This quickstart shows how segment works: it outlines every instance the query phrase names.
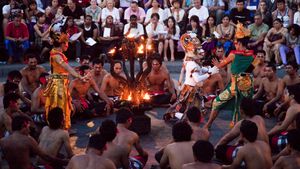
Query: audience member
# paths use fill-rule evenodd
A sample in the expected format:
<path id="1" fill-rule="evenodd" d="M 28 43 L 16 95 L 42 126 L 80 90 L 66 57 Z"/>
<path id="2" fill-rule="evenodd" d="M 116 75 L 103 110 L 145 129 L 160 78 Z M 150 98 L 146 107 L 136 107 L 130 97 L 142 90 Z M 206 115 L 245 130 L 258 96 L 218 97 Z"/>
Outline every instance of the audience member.
<path id="1" fill-rule="evenodd" d="M 130 22 L 130 18 L 133 14 L 134 15 L 137 17 L 137 22 L 141 24 L 143 24 L 144 23 L 145 15 L 146 17 L 145 12 L 143 8 L 139 7 L 138 2 L 138 0 L 132 0 L 130 5 L 131 6 L 127 8 L 124 13 L 124 20 L 126 20 L 128 24 Z"/>
<path id="2" fill-rule="evenodd" d="M 293 11 L 286 6 L 285 0 L 277 0 L 276 2 L 276 6 L 277 6 L 276 10 L 272 12 L 272 16 L 274 21 L 277 18 L 281 20 L 283 25 L 283 27 L 287 28 L 291 25 L 293 24 Z"/>
<path id="3" fill-rule="evenodd" d="M 194 7 L 189 10 L 188 18 L 190 19 L 193 15 L 197 16 L 199 18 L 200 24 L 200 25 L 204 25 L 202 24 L 206 23 L 206 19 L 208 18 L 209 14 L 207 7 L 203 6 L 202 4 L 202 0 L 194 0 Z"/>
<path id="4" fill-rule="evenodd" d="M 90 7 L 89 5 L 86 9 L 85 7 L 85 13 L 86 17 L 87 15 L 91 16 L 93 22 L 97 24 L 100 23 L 101 17 L 101 12 L 102 12 L 100 7 L 96 5 L 98 4 L 97 3 L 96 0 L 90 0 Z"/>
<path id="5" fill-rule="evenodd" d="M 249 25 L 248 28 L 251 32 L 250 43 L 248 43 L 248 47 L 251 49 L 260 50 L 263 48 L 263 45 L 265 37 L 266 36 L 269 29 L 268 25 L 264 23 L 263 22 L 262 15 L 260 13 L 256 13 L 254 17 L 254 23 Z"/>

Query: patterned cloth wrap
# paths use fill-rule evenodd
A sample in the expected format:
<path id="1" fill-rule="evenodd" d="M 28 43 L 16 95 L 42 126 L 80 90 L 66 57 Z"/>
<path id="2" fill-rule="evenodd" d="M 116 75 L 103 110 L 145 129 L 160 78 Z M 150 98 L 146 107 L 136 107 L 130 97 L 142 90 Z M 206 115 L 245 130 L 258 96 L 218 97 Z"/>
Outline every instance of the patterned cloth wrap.
<path id="1" fill-rule="evenodd" d="M 283 150 L 286 146 L 288 142 L 287 137 L 288 132 L 284 131 L 286 132 L 281 132 L 281 133 L 270 138 L 271 141 L 270 142 L 271 149 L 273 153 L 277 153 Z"/>

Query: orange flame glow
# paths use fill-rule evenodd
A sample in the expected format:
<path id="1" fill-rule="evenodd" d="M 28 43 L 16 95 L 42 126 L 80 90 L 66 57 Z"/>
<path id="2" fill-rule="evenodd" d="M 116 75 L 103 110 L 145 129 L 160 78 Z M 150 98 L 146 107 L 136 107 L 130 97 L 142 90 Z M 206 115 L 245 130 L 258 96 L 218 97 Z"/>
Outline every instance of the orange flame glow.
<path id="1" fill-rule="evenodd" d="M 131 101 L 132 99 L 132 93 L 130 93 L 127 98 L 128 101 Z"/>
<path id="2" fill-rule="evenodd" d="M 138 48 L 137 53 L 139 54 L 143 54 L 144 52 L 144 45 L 142 43 Z"/>
<path id="3" fill-rule="evenodd" d="M 147 93 L 145 93 L 145 95 L 143 97 L 144 100 L 150 100 L 150 95 Z"/>
<path id="4" fill-rule="evenodd" d="M 127 35 L 127 38 L 134 38 L 134 34 L 131 34 L 131 33 Z"/>
<path id="5" fill-rule="evenodd" d="M 151 44 L 150 46 L 149 44 L 147 47 L 147 51 L 148 49 L 150 51 L 152 48 Z"/>
<path id="6" fill-rule="evenodd" d="M 108 53 L 112 55 L 116 52 L 116 49 L 114 48 L 112 49 L 108 52 Z"/>

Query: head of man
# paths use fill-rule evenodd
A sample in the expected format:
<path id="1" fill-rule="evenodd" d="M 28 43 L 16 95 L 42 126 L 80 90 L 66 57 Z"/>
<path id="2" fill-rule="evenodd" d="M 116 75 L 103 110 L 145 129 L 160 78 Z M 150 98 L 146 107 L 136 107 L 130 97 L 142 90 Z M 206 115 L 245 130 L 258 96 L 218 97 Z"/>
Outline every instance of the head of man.
<path id="1" fill-rule="evenodd" d="M 172 1 L 172 5 L 175 9 L 179 9 L 181 4 L 179 0 L 174 0 Z"/>
<path id="2" fill-rule="evenodd" d="M 28 55 L 28 68 L 31 70 L 35 70 L 37 67 L 38 62 L 37 59 L 36 55 L 32 54 Z"/>
<path id="3" fill-rule="evenodd" d="M 51 2 L 51 6 L 54 7 L 58 7 L 59 3 L 59 1 L 57 0 L 52 0 Z"/>
<path id="4" fill-rule="evenodd" d="M 200 9 L 201 7 L 201 2 L 202 4 L 201 0 L 194 0 L 194 6 L 196 9 Z"/>
<path id="5" fill-rule="evenodd" d="M 250 118 L 254 116 L 255 115 L 255 111 L 253 105 L 256 103 L 250 98 L 243 98 L 242 102 L 241 100 L 240 111 L 242 116 L 250 117 Z"/>
<path id="6" fill-rule="evenodd" d="M 263 21 L 262 16 L 260 13 L 256 13 L 254 17 L 254 22 L 256 26 L 258 26 L 262 25 Z"/>
<path id="7" fill-rule="evenodd" d="M 287 86 L 287 94 L 286 92 L 287 97 L 291 98 L 289 99 L 291 100 L 295 100 L 297 104 L 300 104 L 300 83 L 297 84 L 289 86 Z"/>
<path id="8" fill-rule="evenodd" d="M 151 16 L 151 23 L 156 24 L 158 23 L 159 19 L 160 18 L 158 13 L 153 13 Z"/>
<path id="9" fill-rule="evenodd" d="M 67 0 L 67 7 L 68 5 L 69 9 L 74 10 L 76 8 L 76 4 L 74 0 Z"/>
<path id="10" fill-rule="evenodd" d="M 242 11 L 244 8 L 244 4 L 245 6 L 244 2 L 245 4 L 244 0 L 237 0 L 236 3 L 236 7 L 238 11 Z"/>
<path id="11" fill-rule="evenodd" d="M 258 50 L 257 49 L 256 56 L 259 60 L 260 63 L 264 63 L 265 59 L 266 52 L 263 50 Z"/>
<path id="12" fill-rule="evenodd" d="M 201 114 L 200 110 L 196 107 L 192 107 L 190 108 L 189 108 L 187 112 L 186 111 L 188 121 L 194 123 L 200 123 L 201 119 Z"/>
<path id="13" fill-rule="evenodd" d="M 90 67 L 86 65 L 83 65 L 79 67 L 79 74 L 82 76 L 86 76 L 89 72 L 90 74 Z"/>
<path id="14" fill-rule="evenodd" d="M 218 59 L 223 59 L 225 55 L 224 49 L 223 45 L 220 45 L 216 47 L 216 52 L 215 52 Z"/>
<path id="15" fill-rule="evenodd" d="M 19 111 L 20 105 L 20 101 L 21 103 L 19 95 L 15 93 L 9 93 L 5 95 L 4 94 L 3 103 L 4 109 L 8 109 L 12 112 L 16 112 Z"/>
<path id="16" fill-rule="evenodd" d="M 17 27 L 20 26 L 22 19 L 22 15 L 20 14 L 16 14 L 13 16 L 14 20 L 13 21 L 15 26 Z"/>
<path id="17" fill-rule="evenodd" d="M 40 74 L 42 75 L 39 76 L 39 82 L 42 86 L 46 86 L 48 82 L 49 78 L 49 73 L 44 72 Z"/>
<path id="18" fill-rule="evenodd" d="M 90 26 L 92 23 L 92 16 L 90 15 L 85 15 L 84 23 L 86 26 Z"/>
<path id="19" fill-rule="evenodd" d="M 112 71 L 117 74 L 120 75 L 123 71 L 122 65 L 121 61 L 115 61 L 113 65 L 112 66 Z"/>
<path id="20" fill-rule="evenodd" d="M 300 130 L 298 129 L 292 129 L 294 130 L 290 130 L 287 135 L 288 144 L 287 146 L 291 148 L 291 149 L 295 151 L 300 152 Z"/>
<path id="21" fill-rule="evenodd" d="M 87 147 L 87 151 L 92 150 L 93 150 L 93 152 L 100 156 L 102 155 L 102 154 L 106 149 L 106 140 L 99 134 L 95 134 L 93 135 L 89 138 L 89 142 Z"/>
<path id="22" fill-rule="evenodd" d="M 112 9 L 114 6 L 114 1 L 112 0 L 107 0 L 106 2 L 106 6 L 108 9 Z"/>
<path id="23" fill-rule="evenodd" d="M 258 130 L 258 129 L 257 125 L 253 122 L 249 120 L 243 120 L 240 127 L 240 132 L 243 139 L 248 141 L 249 142 L 255 142 L 257 138 Z"/>
<path id="24" fill-rule="evenodd" d="M 172 135 L 175 142 L 180 142 L 191 141 L 191 136 L 193 132 L 191 127 L 188 123 L 184 122 L 179 122 L 175 124 L 172 128 Z"/>
<path id="25" fill-rule="evenodd" d="M 100 75 L 101 71 L 102 73 L 104 63 L 103 60 L 102 60 L 98 58 L 97 57 L 94 61 L 93 59 L 93 66 L 94 74 L 96 75 Z"/>
<path id="26" fill-rule="evenodd" d="M 103 121 L 100 128 L 99 127 L 99 132 L 102 137 L 108 142 L 112 142 L 116 136 L 117 132 L 117 128 L 115 122 L 111 120 L 107 119 L 108 120 Z"/>
<path id="27" fill-rule="evenodd" d="M 162 60 L 159 54 L 155 54 L 154 56 L 153 54 L 152 60 L 152 64 L 151 62 L 152 68 L 152 70 L 155 72 L 159 72 L 162 65 Z"/>
<path id="28" fill-rule="evenodd" d="M 116 117 L 116 123 L 118 124 L 122 124 L 126 126 L 124 127 L 128 127 L 126 128 L 130 127 L 131 123 L 132 125 L 133 113 L 131 112 L 132 111 L 126 108 L 122 108 L 120 109 L 115 113 L 117 114 Z"/>
<path id="29" fill-rule="evenodd" d="M 248 45 L 249 39 L 248 37 L 243 37 L 245 38 L 240 38 L 236 40 L 235 46 L 236 50 L 245 50 L 246 46 Z"/>
<path id="30" fill-rule="evenodd" d="M 193 146 L 193 153 L 195 161 L 204 162 L 202 163 L 207 163 L 211 162 L 212 157 L 213 159 L 214 153 L 214 148 L 212 144 L 210 142 L 202 140 L 198 140 Z"/>
<path id="31" fill-rule="evenodd" d="M 130 23 L 131 27 L 136 27 L 137 25 L 137 16 L 135 15 L 131 15 L 130 18 Z"/>
<path id="32" fill-rule="evenodd" d="M 130 5 L 130 7 L 133 12 L 137 12 L 139 9 L 139 8 L 137 0 L 133 0 Z"/>
<path id="33" fill-rule="evenodd" d="M 90 0 L 91 7 L 92 6 L 94 7 L 97 6 L 97 1 L 95 0 Z"/>
<path id="34" fill-rule="evenodd" d="M 27 116 L 21 115 L 17 115 L 19 116 L 15 116 L 12 120 L 12 130 L 13 132 L 17 131 L 25 135 L 29 135 L 30 129 L 30 125 L 31 119 Z"/>
<path id="35" fill-rule="evenodd" d="M 293 62 L 288 62 L 286 66 L 285 67 L 286 73 L 289 75 L 297 75 L 298 70 L 298 66 L 297 63 Z"/>
<path id="36" fill-rule="evenodd" d="M 56 107 L 52 109 L 51 109 L 48 114 L 48 125 L 50 129 L 55 130 L 60 129 L 62 128 L 64 123 L 64 119 L 63 110 L 61 108 L 57 107 Z"/>
<path id="37" fill-rule="evenodd" d="M 267 6 L 266 1 L 260 1 L 259 6 L 260 12 L 265 12 L 267 10 Z"/>
<path id="38" fill-rule="evenodd" d="M 89 66 L 91 57 L 90 55 L 82 55 L 80 58 L 80 65 L 84 65 Z"/>
<path id="39" fill-rule="evenodd" d="M 269 63 L 265 66 L 264 71 L 264 73 L 267 78 L 270 79 L 274 78 L 276 75 L 276 66 L 274 64 L 270 63 Z"/>
<path id="40" fill-rule="evenodd" d="M 7 78 L 7 82 L 9 82 L 14 83 L 18 85 L 22 79 L 22 74 L 17 70 L 13 70 L 14 71 L 10 71 L 8 74 Z"/>
<path id="41" fill-rule="evenodd" d="M 51 31 L 50 32 L 50 37 L 52 41 L 53 45 L 53 47 L 58 48 L 62 48 L 60 49 L 64 52 L 67 51 L 68 47 L 68 42 L 69 38 L 67 34 L 66 33 L 62 33 Z M 70 18 L 69 16 L 67 20 Z"/>
<path id="42" fill-rule="evenodd" d="M 280 11 L 284 11 L 286 6 L 285 5 L 285 0 L 277 0 L 276 6 L 277 4 L 277 9 Z"/>
<path id="43" fill-rule="evenodd" d="M 5 95 L 11 93 L 19 93 L 19 85 L 15 83 L 10 82 L 6 82 L 4 85 L 4 93 Z"/>

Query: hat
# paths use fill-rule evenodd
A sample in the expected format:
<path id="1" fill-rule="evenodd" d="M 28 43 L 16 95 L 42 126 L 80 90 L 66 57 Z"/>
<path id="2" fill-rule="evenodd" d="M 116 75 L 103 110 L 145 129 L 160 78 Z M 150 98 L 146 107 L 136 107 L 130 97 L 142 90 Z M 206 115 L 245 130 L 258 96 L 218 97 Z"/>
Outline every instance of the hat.
<path id="1" fill-rule="evenodd" d="M 236 26 L 236 30 L 235 37 L 237 39 L 241 39 L 247 37 L 249 37 L 251 33 L 249 29 L 245 28 L 242 23 L 238 22 Z"/>
<path id="2" fill-rule="evenodd" d="M 184 49 L 186 52 L 193 51 L 194 51 L 201 46 L 201 43 L 199 39 L 198 39 L 196 34 L 191 32 L 190 32 L 183 34 L 180 39 L 181 44 Z"/>

